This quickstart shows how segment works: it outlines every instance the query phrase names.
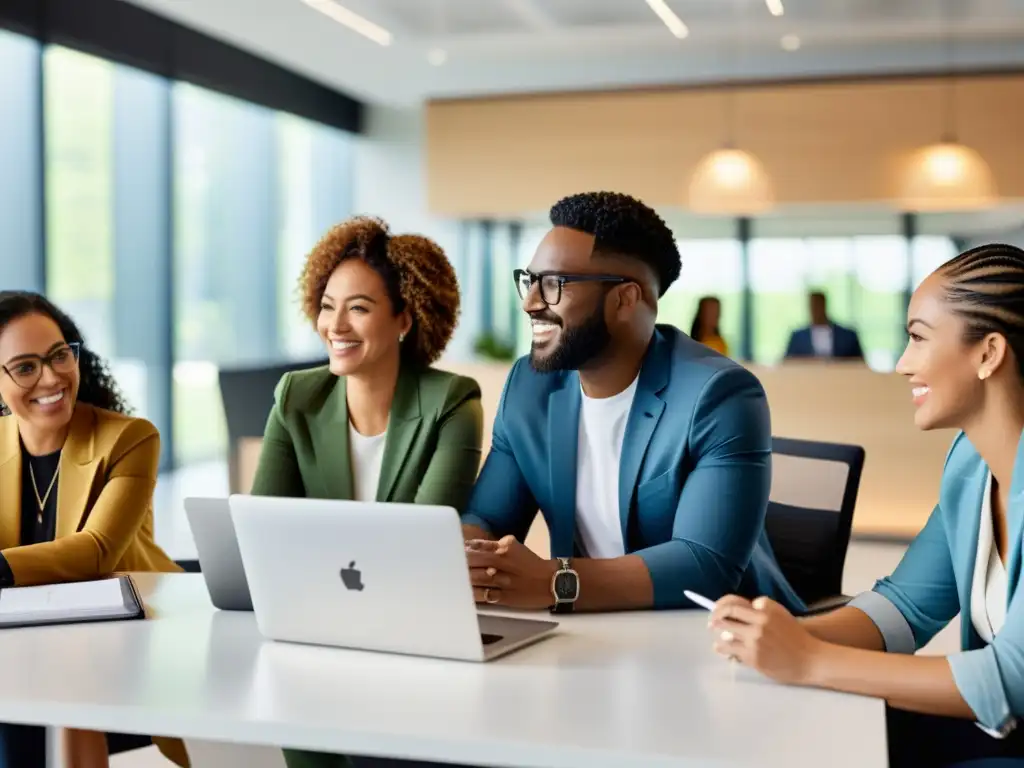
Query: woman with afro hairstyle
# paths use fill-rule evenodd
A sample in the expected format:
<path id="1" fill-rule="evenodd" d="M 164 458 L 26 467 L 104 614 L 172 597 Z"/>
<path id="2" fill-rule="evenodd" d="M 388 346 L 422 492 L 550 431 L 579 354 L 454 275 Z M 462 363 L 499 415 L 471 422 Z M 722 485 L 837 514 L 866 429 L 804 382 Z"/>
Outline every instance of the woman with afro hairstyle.
<path id="1" fill-rule="evenodd" d="M 277 386 L 252 491 L 254 495 L 413 503 L 450 506 L 462 511 L 477 474 L 481 457 L 482 413 L 480 388 L 474 380 L 432 368 L 450 340 L 458 319 L 460 300 L 456 273 L 438 245 L 423 236 L 390 234 L 385 223 L 375 218 L 355 217 L 332 228 L 311 251 L 300 279 L 303 310 L 322 340 L 330 359 L 326 366 L 287 373 Z"/>
<path id="2" fill-rule="evenodd" d="M 35 293 L 0 290 L 0 588 L 97 579 L 118 571 L 179 572 L 180 568 L 154 543 L 152 499 L 157 479 L 161 437 L 147 420 L 132 417 L 104 362 L 87 347 L 75 323 L 47 299 Z M 41 728 L 0 725 L 0 766 L 31 768 L 45 763 L 45 737 Z M 109 749 L 108 734 L 70 729 L 66 734 L 67 764 L 75 768 L 106 766 Z M 156 738 L 156 745 L 178 765 L 189 765 L 182 742 Z"/>
<path id="3" fill-rule="evenodd" d="M 462 513 L 477 475 L 481 458 L 482 430 L 481 391 L 476 381 L 431 367 L 450 341 L 458 319 L 461 298 L 454 269 L 437 243 L 417 235 L 392 235 L 383 220 L 357 216 L 331 228 L 310 253 L 299 281 L 303 310 L 324 343 L 330 361 L 325 366 L 287 373 L 277 387 L 252 490 L 253 495 L 412 503 L 449 506 Z M 347 757 L 285 749 L 288 767 L 349 765 Z"/>

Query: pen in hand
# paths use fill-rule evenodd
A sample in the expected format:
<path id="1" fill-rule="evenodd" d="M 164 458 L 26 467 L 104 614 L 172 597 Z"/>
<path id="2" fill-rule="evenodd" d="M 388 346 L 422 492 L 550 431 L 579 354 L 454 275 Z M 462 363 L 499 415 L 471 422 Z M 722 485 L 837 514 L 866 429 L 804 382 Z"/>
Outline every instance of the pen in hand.
<path id="1" fill-rule="evenodd" d="M 709 611 L 713 611 L 715 607 L 715 602 L 703 596 L 688 590 L 684 590 L 684 596 L 697 605 Z"/>
<path id="2" fill-rule="evenodd" d="M 716 603 L 708 598 L 694 592 L 688 590 L 684 590 L 684 596 L 697 605 L 709 611 L 709 612 L 714 610 Z M 729 660 L 732 677 L 735 681 L 736 667 L 736 658 L 730 655 Z M 731 640 L 731 633 L 727 630 L 722 633 L 723 640 L 728 635 Z"/>

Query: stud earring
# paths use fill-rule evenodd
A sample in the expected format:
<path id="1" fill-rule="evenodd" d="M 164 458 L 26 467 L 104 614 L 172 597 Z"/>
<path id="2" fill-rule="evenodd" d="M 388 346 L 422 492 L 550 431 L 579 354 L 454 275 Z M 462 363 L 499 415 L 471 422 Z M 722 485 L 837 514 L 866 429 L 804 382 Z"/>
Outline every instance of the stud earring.
<path id="1" fill-rule="evenodd" d="M 404 342 L 404 340 L 406 335 L 404 332 L 399 334 L 399 341 L 400 343 Z"/>
<path id="2" fill-rule="evenodd" d="M 981 370 L 978 372 L 978 376 L 979 380 L 984 380 L 988 378 L 989 374 L 990 373 L 986 370 Z"/>

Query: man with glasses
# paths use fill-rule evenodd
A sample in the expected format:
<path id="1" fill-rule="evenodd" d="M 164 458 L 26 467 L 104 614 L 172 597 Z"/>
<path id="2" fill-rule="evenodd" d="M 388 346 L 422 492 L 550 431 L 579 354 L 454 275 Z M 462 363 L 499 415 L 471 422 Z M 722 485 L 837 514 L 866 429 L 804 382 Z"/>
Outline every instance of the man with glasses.
<path id="1" fill-rule="evenodd" d="M 797 612 L 805 607 L 783 577 L 763 529 L 771 479 L 771 432 L 767 399 L 755 375 L 670 326 L 656 324 L 658 300 L 680 274 L 680 257 L 671 232 L 655 211 L 627 195 L 602 192 L 571 195 L 550 209 L 552 228 L 539 246 L 528 269 L 515 271 L 515 281 L 533 329 L 532 350 L 509 373 L 494 424 L 492 446 L 463 519 L 471 577 L 477 602 L 556 611 L 692 607 L 682 592 L 688 589 L 715 600 L 728 593 L 771 597 Z M 543 514 L 551 536 L 551 560 L 539 557 L 522 544 L 538 510 Z"/>

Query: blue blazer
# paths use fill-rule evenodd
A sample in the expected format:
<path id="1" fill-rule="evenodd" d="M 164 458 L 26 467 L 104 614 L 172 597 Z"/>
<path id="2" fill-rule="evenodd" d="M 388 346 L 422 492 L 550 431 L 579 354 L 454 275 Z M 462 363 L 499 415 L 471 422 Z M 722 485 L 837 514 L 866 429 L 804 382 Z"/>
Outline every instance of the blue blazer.
<path id="1" fill-rule="evenodd" d="M 832 357 L 842 359 L 863 359 L 863 352 L 856 331 L 831 322 L 832 334 Z M 792 332 L 788 344 L 785 357 L 792 358 L 815 357 L 810 326 Z"/>
<path id="2" fill-rule="evenodd" d="M 1022 550 L 1024 535 L 1024 435 L 1019 445 L 1013 473 L 1007 523 L 1009 550 L 1007 554 L 1008 606 L 1005 624 L 990 645 L 986 645 L 974 629 L 971 620 L 971 593 L 980 527 L 980 517 L 988 467 L 962 432 L 955 438 L 945 463 L 938 503 L 922 531 L 917 535 L 892 575 L 877 582 L 872 591 L 858 596 L 849 604 L 866 612 L 875 622 L 884 636 L 887 651 L 912 653 L 921 648 L 959 613 L 961 617 L 961 652 L 948 658 L 957 687 L 983 727 L 1005 733 L 1024 712 L 1024 592 L 1020 587 Z"/>
<path id="3" fill-rule="evenodd" d="M 761 383 L 748 370 L 693 340 L 674 327 L 658 325 L 643 363 L 624 438 L 619 479 L 619 503 L 625 552 L 642 556 L 651 574 L 655 608 L 693 607 L 682 593 L 687 588 L 715 600 L 728 593 L 771 596 L 797 612 L 806 608 L 785 579 L 770 548 L 764 525 L 771 480 L 771 431 L 768 405 Z M 523 541 L 539 508 L 550 530 L 552 557 L 576 556 L 576 488 L 578 421 L 582 399 L 578 372 L 537 373 L 525 357 L 515 363 L 507 379 L 493 427 L 492 446 L 462 520 L 498 536 L 512 534 Z"/>

